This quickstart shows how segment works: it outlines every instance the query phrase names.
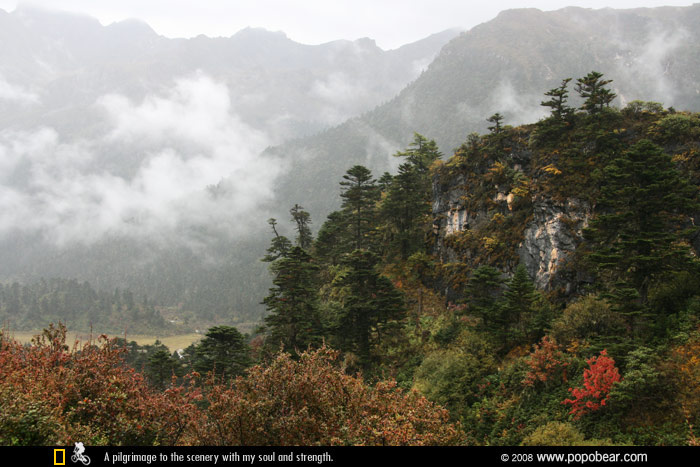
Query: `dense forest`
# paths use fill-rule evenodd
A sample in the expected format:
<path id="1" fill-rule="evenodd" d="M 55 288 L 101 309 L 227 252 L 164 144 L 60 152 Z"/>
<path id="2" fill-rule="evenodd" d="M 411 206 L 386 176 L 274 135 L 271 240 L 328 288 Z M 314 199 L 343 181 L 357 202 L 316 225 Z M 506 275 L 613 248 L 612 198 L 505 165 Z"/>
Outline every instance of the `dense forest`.
<path id="1" fill-rule="evenodd" d="M 271 243 L 265 255 L 273 285 L 261 300 L 268 312 L 257 331 L 247 336 L 232 326 L 212 326 L 200 342 L 172 355 L 163 345 L 141 347 L 125 341 L 101 339 L 72 347 L 65 340 L 65 326 L 52 326 L 26 347 L 6 337 L 0 343 L 0 444 L 69 444 L 77 440 L 98 444 L 342 445 L 372 444 L 545 445 L 696 445 L 700 411 L 700 262 L 698 257 L 700 115 L 679 111 L 654 102 L 632 101 L 620 110 L 610 105 L 616 96 L 602 73 L 592 72 L 547 91 L 541 105 L 552 112 L 535 124 L 511 127 L 499 112 L 488 118 L 489 134 L 473 134 L 446 160 L 435 142 L 417 133 L 412 144 L 395 155 L 401 161 L 396 173 L 374 174 L 361 164 L 350 167 L 339 182 L 340 209 L 330 214 L 313 236 L 311 215 L 300 203 L 291 206 L 288 220 L 295 235 L 283 236 L 278 219 L 269 219 Z M 148 305 L 128 305 L 125 295 L 98 295 L 86 285 L 44 282 L 33 287 L 2 287 L 2 311 L 7 314 L 53 306 L 71 306 L 72 289 L 112 310 L 112 316 L 131 313 L 152 320 Z M 557 226 L 556 238 L 566 238 L 566 248 L 543 242 Z M 582 106 L 569 105 L 570 84 Z"/>
<path id="2" fill-rule="evenodd" d="M 49 280 L 44 279 L 32 284 L 22 284 L 15 282 L 5 285 L 0 283 L 0 322 L 14 330 L 35 329 L 43 323 L 62 322 L 71 329 L 84 331 L 93 328 L 102 332 L 122 333 L 136 328 L 141 332 L 168 332 L 177 328 L 167 322 L 159 310 L 145 298 L 137 299 L 131 291 L 116 289 L 111 293 L 97 291 L 87 282 L 54 278 Z"/>

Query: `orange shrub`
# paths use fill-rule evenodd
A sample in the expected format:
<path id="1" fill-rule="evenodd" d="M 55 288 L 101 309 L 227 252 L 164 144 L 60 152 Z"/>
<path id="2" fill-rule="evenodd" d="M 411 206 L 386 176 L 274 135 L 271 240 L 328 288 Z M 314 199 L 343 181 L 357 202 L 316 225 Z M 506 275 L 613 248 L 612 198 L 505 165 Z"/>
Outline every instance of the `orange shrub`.
<path id="1" fill-rule="evenodd" d="M 229 387 L 213 385 L 208 394 L 208 443 L 227 445 L 434 445 L 457 444 L 462 440 L 461 428 L 448 422 L 448 412 L 413 391 L 406 393 L 397 388 L 395 382 L 381 382 L 372 388 L 359 377 L 347 375 L 333 363 L 339 354 L 325 346 L 319 350 L 302 354 L 299 361 L 295 361 L 287 354 L 280 354 L 268 367 L 256 366 L 250 369 L 247 378 L 240 377 Z"/>

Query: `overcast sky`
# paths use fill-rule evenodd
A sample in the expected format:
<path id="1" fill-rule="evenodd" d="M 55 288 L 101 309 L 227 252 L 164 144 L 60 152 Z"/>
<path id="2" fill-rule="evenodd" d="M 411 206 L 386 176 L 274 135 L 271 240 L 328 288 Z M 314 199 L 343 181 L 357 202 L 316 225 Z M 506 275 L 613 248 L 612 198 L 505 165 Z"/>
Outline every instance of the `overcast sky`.
<path id="1" fill-rule="evenodd" d="M 145 21 L 160 34 L 169 37 L 191 37 L 201 34 L 212 36 L 229 36 L 248 26 L 261 27 L 275 31 L 283 31 L 293 40 L 309 44 L 316 44 L 338 39 L 374 38 L 383 49 L 391 49 L 452 27 L 469 28 L 493 18 L 503 9 L 530 7 L 551 10 L 573 5 L 592 8 L 621 8 L 650 7 L 666 5 L 683 6 L 691 5 L 694 0 L 573 0 L 566 2 L 555 0 L 497 0 L 485 1 L 445 0 L 33 0 L 29 2 L 13 0 L 0 0 L 0 8 L 12 12 L 18 4 L 30 4 L 69 11 L 85 13 L 98 18 L 104 25 L 128 18 L 137 18 Z"/>

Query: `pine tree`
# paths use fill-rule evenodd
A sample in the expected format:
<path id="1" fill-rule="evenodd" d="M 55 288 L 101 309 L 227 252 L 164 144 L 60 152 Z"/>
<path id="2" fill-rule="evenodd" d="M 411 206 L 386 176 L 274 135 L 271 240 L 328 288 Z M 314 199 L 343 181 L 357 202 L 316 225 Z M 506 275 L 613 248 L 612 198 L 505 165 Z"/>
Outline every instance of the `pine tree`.
<path id="1" fill-rule="evenodd" d="M 468 311 L 471 315 L 482 318 L 482 327 L 503 344 L 504 350 L 506 346 L 508 323 L 504 314 L 501 299 L 503 288 L 503 281 L 500 271 L 490 266 L 483 265 L 475 269 L 470 277 L 465 290 L 467 297 Z"/>
<path id="2" fill-rule="evenodd" d="M 506 285 L 506 290 L 503 294 L 504 302 L 502 306 L 504 320 L 507 326 L 512 331 L 508 334 L 513 334 L 514 340 L 519 340 L 523 338 L 530 340 L 526 321 L 532 313 L 534 304 L 537 298 L 537 293 L 524 265 L 520 264 L 516 269 L 512 278 Z"/>
<path id="3" fill-rule="evenodd" d="M 167 387 L 169 384 L 177 366 L 177 362 L 172 357 L 168 349 L 163 346 L 157 349 L 148 359 L 146 370 L 146 373 L 151 383 L 156 387 L 161 389 Z M 157 340 L 156 345 L 160 344 Z"/>
<path id="4" fill-rule="evenodd" d="M 471 314 L 482 318 L 484 324 L 488 327 L 496 321 L 500 321 L 499 305 L 498 302 L 502 293 L 503 281 L 500 271 L 490 266 L 483 265 L 475 269 L 470 277 L 465 290 L 467 297 L 468 309 Z"/>
<path id="5" fill-rule="evenodd" d="M 420 134 L 414 133 L 414 140 L 406 151 L 396 153 L 395 157 L 404 157 L 407 161 L 399 166 L 399 173 L 391 179 L 381 209 L 382 218 L 385 224 L 385 235 L 393 254 L 397 254 L 402 259 L 407 259 L 411 254 L 424 248 L 425 237 L 432 227 L 431 211 L 432 187 L 432 181 L 430 175 L 430 165 L 442 156 L 434 140 L 428 140 Z"/>
<path id="6" fill-rule="evenodd" d="M 229 378 L 242 375 L 251 363 L 248 345 L 245 338 L 235 327 L 222 325 L 210 328 L 203 339 L 194 347 L 194 355 L 191 356 L 193 369 L 201 373 L 207 373 L 211 371 Z"/>
<path id="7" fill-rule="evenodd" d="M 307 251 L 311 246 L 313 239 L 310 227 L 311 221 L 310 215 L 303 207 L 296 203 L 292 209 L 291 207 L 290 213 L 292 216 L 291 220 L 295 222 L 297 232 L 296 245 Z"/>
<path id="8" fill-rule="evenodd" d="M 281 257 L 285 256 L 292 246 L 292 242 L 286 237 L 279 234 L 276 227 L 277 223 L 276 219 L 270 218 L 268 222 L 272 229 L 274 234 L 270 247 L 267 249 L 267 253 L 261 261 L 272 263 Z"/>
<path id="9" fill-rule="evenodd" d="M 320 345 L 321 337 L 321 326 L 318 310 L 317 273 L 318 267 L 314 264 L 310 255 L 299 246 L 295 246 L 283 257 L 274 262 L 271 267 L 274 277 L 273 281 L 274 287 L 270 289 L 270 294 L 262 301 L 270 314 L 264 318 L 267 334 L 266 345 L 270 350 L 275 351 L 281 348 L 295 355 L 311 346 Z"/>
<path id="10" fill-rule="evenodd" d="M 382 206 L 382 217 L 385 221 L 388 232 L 386 234 L 388 246 L 392 253 L 402 259 L 406 259 L 414 252 L 423 248 L 425 228 L 430 211 L 430 204 L 423 188 L 424 178 L 420 172 L 410 163 L 404 163 L 399 166 L 399 172 L 394 178 Z"/>
<path id="11" fill-rule="evenodd" d="M 388 172 L 384 172 L 378 181 L 378 187 L 381 193 L 382 192 L 387 192 L 390 187 L 393 180 L 393 176 Z"/>
<path id="12" fill-rule="evenodd" d="M 318 259 L 319 263 L 329 265 L 338 265 L 341 256 L 344 252 L 343 243 L 347 237 L 344 223 L 345 217 L 341 211 L 334 211 L 328 215 L 326 220 L 320 228 L 316 239 L 314 243 L 313 253 L 314 257 Z"/>
<path id="13" fill-rule="evenodd" d="M 414 140 L 405 151 L 395 153 L 394 157 L 404 157 L 420 174 L 427 174 L 432 163 L 442 157 L 442 154 L 439 150 L 435 141 L 429 139 L 418 133 L 414 133 Z"/>
<path id="14" fill-rule="evenodd" d="M 389 279 L 381 275 L 377 270 L 379 259 L 377 255 L 365 250 L 356 250 L 344 258 L 342 264 L 346 269 L 333 283 L 334 288 L 342 290 L 342 315 L 338 321 L 338 327 L 334 330 L 336 338 L 340 341 L 342 350 L 354 352 L 365 369 L 370 365 L 372 358 L 372 349 L 380 342 L 382 338 L 395 330 L 399 322 L 405 315 L 405 307 L 402 294 L 395 288 Z"/>
<path id="15" fill-rule="evenodd" d="M 342 211 L 350 235 L 349 242 L 351 246 L 348 251 L 356 249 L 371 249 L 376 220 L 376 204 L 380 194 L 370 170 L 360 165 L 356 165 L 347 171 L 340 183 L 341 187 Z"/>
<path id="16" fill-rule="evenodd" d="M 577 79 L 576 90 L 583 99 L 585 99 L 582 109 L 592 115 L 601 112 L 604 108 L 609 106 L 617 95 L 610 90 L 604 87 L 613 81 L 611 80 L 602 80 L 603 74 L 592 70 L 586 77 Z"/>
<path id="17" fill-rule="evenodd" d="M 690 261 L 688 247 L 685 243 L 687 236 L 682 227 L 691 213 L 698 209 L 696 190 L 680 174 L 667 154 L 659 147 L 647 140 L 641 140 L 629 150 L 611 161 L 604 169 L 603 184 L 597 209 L 599 213 L 584 233 L 592 243 L 593 249 L 589 259 L 595 264 L 619 310 L 629 317 L 632 323 L 634 316 L 640 315 L 647 301 L 650 285 L 668 275 L 668 271 L 687 269 Z"/>
<path id="18" fill-rule="evenodd" d="M 507 134 L 502 124 L 504 118 L 500 113 L 496 113 L 487 119 L 488 122 L 493 123 L 493 125 L 488 127 L 490 134 L 486 138 L 489 148 L 503 155 L 506 145 Z"/>
<path id="19" fill-rule="evenodd" d="M 557 121 L 568 121 L 573 113 L 573 109 L 566 105 L 568 98 L 568 92 L 567 87 L 572 78 L 567 78 L 562 81 L 560 86 L 545 93 L 545 96 L 551 97 L 551 99 L 547 101 L 542 101 L 540 105 L 552 108 L 551 109 L 552 117 Z"/>
<path id="20" fill-rule="evenodd" d="M 503 131 L 502 123 L 504 118 L 501 114 L 497 112 L 491 116 L 487 120 L 488 122 L 493 123 L 493 126 L 489 126 L 488 129 L 492 134 L 497 135 L 501 134 Z"/>

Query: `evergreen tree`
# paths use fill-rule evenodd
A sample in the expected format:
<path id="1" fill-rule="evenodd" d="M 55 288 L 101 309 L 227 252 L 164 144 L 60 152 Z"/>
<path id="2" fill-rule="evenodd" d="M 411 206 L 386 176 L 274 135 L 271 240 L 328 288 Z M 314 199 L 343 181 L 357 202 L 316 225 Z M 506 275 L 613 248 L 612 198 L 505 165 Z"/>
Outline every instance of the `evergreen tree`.
<path id="1" fill-rule="evenodd" d="M 533 306 L 537 298 L 537 293 L 524 265 L 520 264 L 516 269 L 512 278 L 506 285 L 506 290 L 503 294 L 504 302 L 502 307 L 504 320 L 513 335 L 513 340 L 518 340 L 522 339 L 531 340 L 528 331 L 528 326 L 526 321 L 531 315 L 533 311 Z"/>
<path id="2" fill-rule="evenodd" d="M 329 265 L 337 265 L 341 256 L 344 252 L 343 243 L 346 236 L 346 232 L 344 223 L 345 217 L 341 211 L 333 211 L 327 218 L 319 230 L 314 246 L 314 257 L 318 259 L 319 263 Z"/>
<path id="3" fill-rule="evenodd" d="M 342 264 L 345 268 L 344 272 L 337 277 L 333 284 L 334 288 L 343 290 L 338 295 L 342 296 L 342 310 L 337 329 L 334 330 L 335 336 L 340 342 L 341 350 L 354 352 L 363 367 L 368 368 L 372 359 L 372 349 L 381 342 L 383 337 L 393 332 L 405 315 L 405 307 L 402 294 L 395 288 L 389 279 L 381 275 L 377 270 L 379 259 L 377 255 L 365 250 L 356 250 L 343 259 Z"/>
<path id="4" fill-rule="evenodd" d="M 483 265 L 475 269 L 470 277 L 465 290 L 467 297 L 468 311 L 471 314 L 482 319 L 482 326 L 493 335 L 502 343 L 506 338 L 505 333 L 508 324 L 504 317 L 500 301 L 503 290 L 503 281 L 500 271 L 490 266 Z"/>
<path id="5" fill-rule="evenodd" d="M 603 74 L 592 70 L 586 77 L 577 79 L 576 90 L 583 99 L 585 99 L 582 109 L 586 111 L 590 114 L 595 114 L 601 112 L 604 108 L 609 106 L 617 95 L 610 90 L 604 87 L 613 81 L 611 80 L 602 80 Z"/>
<path id="6" fill-rule="evenodd" d="M 381 192 L 387 192 L 389 189 L 393 180 L 393 176 L 388 172 L 384 172 L 378 181 L 378 187 Z"/>
<path id="7" fill-rule="evenodd" d="M 432 163 L 442 157 L 442 154 L 439 150 L 434 140 L 429 140 L 421 134 L 414 133 L 414 140 L 405 151 L 395 153 L 394 157 L 404 157 L 420 174 L 427 174 Z"/>
<path id="8" fill-rule="evenodd" d="M 292 209 L 291 207 L 290 214 L 292 215 L 292 219 L 296 224 L 297 236 L 296 245 L 307 251 L 311 246 L 313 239 L 310 227 L 311 221 L 310 215 L 303 207 L 296 203 Z"/>
<path id="9" fill-rule="evenodd" d="M 277 223 L 276 219 L 270 218 L 268 222 L 272 229 L 274 234 L 270 247 L 267 249 L 267 253 L 263 259 L 263 261 L 272 263 L 281 257 L 285 256 L 292 246 L 292 242 L 286 237 L 279 234 L 276 227 Z"/>
<path id="10" fill-rule="evenodd" d="M 382 205 L 382 216 L 387 224 L 388 231 L 385 235 L 390 250 L 402 259 L 406 259 L 414 252 L 423 248 L 425 230 L 424 226 L 430 213 L 430 207 L 429 198 L 425 197 L 424 189 L 421 189 L 424 179 L 415 167 L 408 163 L 399 165 L 399 172 L 394 178 L 388 193 Z"/>
<path id="11" fill-rule="evenodd" d="M 568 97 L 568 92 L 567 87 L 572 78 L 567 78 L 562 81 L 560 86 L 545 93 L 545 96 L 552 98 L 546 101 L 542 101 L 540 105 L 552 108 L 551 109 L 552 117 L 557 121 L 568 121 L 573 113 L 573 109 L 566 105 Z"/>
<path id="12" fill-rule="evenodd" d="M 370 170 L 360 165 L 356 165 L 347 171 L 340 183 L 341 187 L 342 211 L 348 229 L 350 233 L 349 244 L 353 245 L 347 250 L 362 249 L 371 249 L 373 233 L 376 223 L 376 204 L 380 194 Z"/>
<path id="13" fill-rule="evenodd" d="M 501 114 L 497 112 L 491 116 L 486 120 L 494 125 L 488 127 L 488 129 L 492 134 L 497 135 L 501 134 L 503 131 L 502 123 L 504 118 Z"/>
<path id="14" fill-rule="evenodd" d="M 312 257 L 298 245 L 291 248 L 287 255 L 274 262 L 271 267 L 274 277 L 273 281 L 274 287 L 270 289 L 270 293 L 263 301 L 269 313 L 264 319 L 267 333 L 266 345 L 270 350 L 275 351 L 281 347 L 292 354 L 296 354 L 320 343 L 321 337 L 321 328 L 318 310 L 318 294 L 317 267 L 312 261 Z"/>
<path id="15" fill-rule="evenodd" d="M 430 175 L 430 165 L 442 156 L 433 140 L 428 140 L 421 135 L 416 133 L 413 141 L 406 151 L 395 153 L 396 157 L 405 157 L 407 161 L 399 166 L 399 172 L 390 182 L 381 210 L 382 218 L 388 231 L 385 236 L 392 252 L 405 260 L 413 253 L 424 248 L 425 236 L 432 227 L 431 209 L 432 189 L 432 181 Z"/>
<path id="16" fill-rule="evenodd" d="M 149 356 L 146 370 L 146 374 L 153 385 L 158 388 L 164 388 L 168 386 L 175 371 L 178 365 L 178 361 L 174 360 L 167 348 L 161 345 L 157 340 L 155 345 L 159 347 Z"/>
<path id="17" fill-rule="evenodd" d="M 507 135 L 502 124 L 504 118 L 499 112 L 494 114 L 486 120 L 494 125 L 488 127 L 490 133 L 486 139 L 490 148 L 499 152 L 503 152 L 505 147 L 505 142 Z"/>
<path id="18" fill-rule="evenodd" d="M 634 316 L 640 315 L 647 302 L 650 286 L 672 271 L 685 269 L 690 265 L 689 250 L 685 241 L 687 234 L 682 227 L 691 213 L 698 209 L 696 189 L 681 176 L 668 155 L 659 147 L 647 140 L 641 140 L 628 151 L 614 159 L 605 167 L 597 217 L 592 220 L 589 228 L 584 232 L 594 248 L 590 258 L 597 268 L 619 310 L 629 317 L 632 323 Z"/>
<path id="19" fill-rule="evenodd" d="M 250 365 L 249 347 L 244 337 L 235 327 L 222 325 L 210 328 L 203 339 L 191 349 L 194 355 L 191 355 L 192 367 L 197 371 L 204 374 L 211 372 L 230 378 L 241 375 Z"/>

